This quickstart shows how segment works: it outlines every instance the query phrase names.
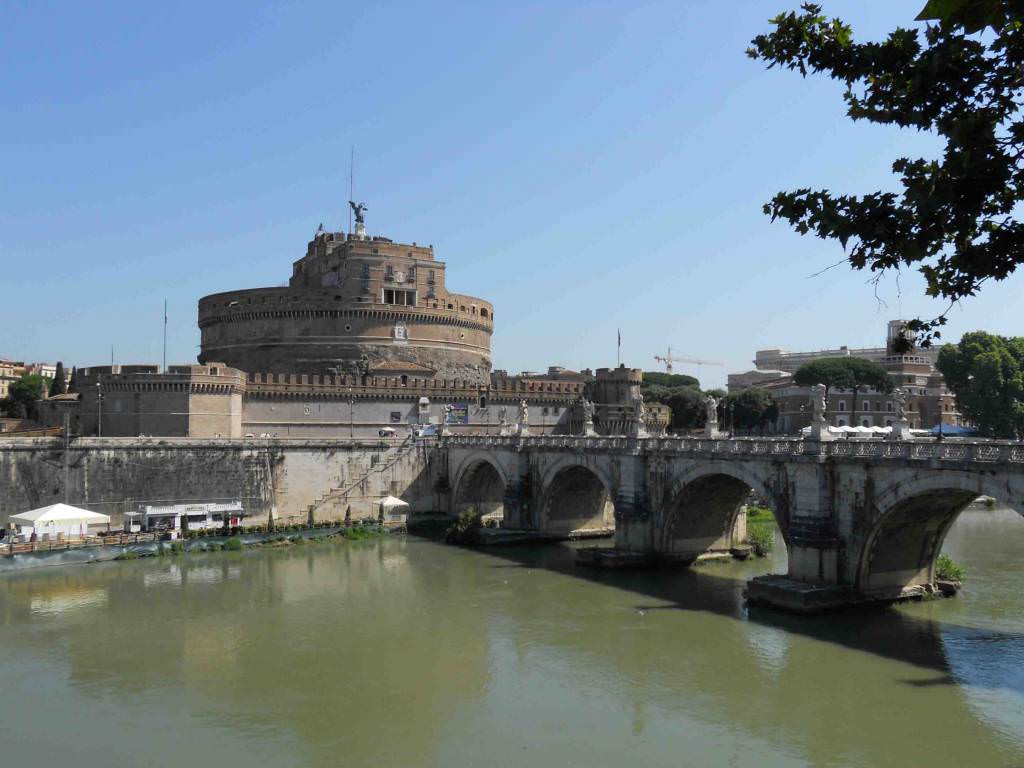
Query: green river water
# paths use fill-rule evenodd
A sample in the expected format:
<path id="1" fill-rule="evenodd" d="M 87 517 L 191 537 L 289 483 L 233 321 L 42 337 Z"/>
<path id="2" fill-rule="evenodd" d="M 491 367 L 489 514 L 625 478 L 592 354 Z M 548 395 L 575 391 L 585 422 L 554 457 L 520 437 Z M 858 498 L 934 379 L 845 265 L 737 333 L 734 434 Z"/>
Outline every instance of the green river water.
<path id="1" fill-rule="evenodd" d="M 748 577 L 784 567 L 784 550 L 766 560 L 655 572 L 595 572 L 574 567 L 570 545 L 468 551 L 416 537 L 42 569 L 0 577 L 0 766 L 246 766 L 886 766 L 1024 766 L 1024 518 L 999 508 L 970 510 L 960 516 L 945 549 L 970 571 L 959 598 L 830 617 L 804 618 L 744 607 L 741 590 Z"/>

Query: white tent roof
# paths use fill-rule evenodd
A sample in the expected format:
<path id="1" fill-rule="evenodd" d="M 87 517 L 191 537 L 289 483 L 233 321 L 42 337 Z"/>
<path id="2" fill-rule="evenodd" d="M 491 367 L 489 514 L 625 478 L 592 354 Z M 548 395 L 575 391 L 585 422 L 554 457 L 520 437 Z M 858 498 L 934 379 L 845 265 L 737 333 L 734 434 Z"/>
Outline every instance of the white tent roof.
<path id="1" fill-rule="evenodd" d="M 50 523 L 63 522 L 95 524 L 110 523 L 110 516 L 60 503 L 9 516 L 10 521 L 19 524 L 37 526 Z"/>
<path id="2" fill-rule="evenodd" d="M 386 509 L 390 509 L 400 507 L 409 507 L 408 503 L 398 498 L 389 495 L 380 501 L 380 506 Z"/>
<path id="3" fill-rule="evenodd" d="M 890 434 L 892 431 L 892 427 L 884 427 L 875 425 L 871 427 L 857 426 L 858 427 L 846 426 L 829 426 L 829 431 L 833 434 L 860 434 L 864 435 L 881 434 Z M 801 429 L 801 433 L 809 434 L 812 427 L 808 426 Z"/>

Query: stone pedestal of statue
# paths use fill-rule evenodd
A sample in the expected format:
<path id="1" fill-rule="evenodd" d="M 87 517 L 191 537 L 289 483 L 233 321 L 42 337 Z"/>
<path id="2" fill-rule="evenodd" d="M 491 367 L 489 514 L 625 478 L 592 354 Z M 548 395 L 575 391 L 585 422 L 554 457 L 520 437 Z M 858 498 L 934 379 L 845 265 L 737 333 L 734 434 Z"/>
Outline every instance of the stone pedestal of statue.
<path id="1" fill-rule="evenodd" d="M 836 439 L 836 435 L 830 431 L 827 423 L 823 420 L 816 422 L 812 422 L 808 439 L 819 441 L 831 441 Z"/>
<path id="2" fill-rule="evenodd" d="M 705 425 L 702 436 L 707 439 L 720 439 L 726 437 L 728 434 L 719 430 L 717 421 L 714 422 L 709 422 Z"/>
<path id="3" fill-rule="evenodd" d="M 908 441 L 914 439 L 908 419 L 901 419 L 894 424 L 891 432 L 887 438 L 892 441 Z"/>

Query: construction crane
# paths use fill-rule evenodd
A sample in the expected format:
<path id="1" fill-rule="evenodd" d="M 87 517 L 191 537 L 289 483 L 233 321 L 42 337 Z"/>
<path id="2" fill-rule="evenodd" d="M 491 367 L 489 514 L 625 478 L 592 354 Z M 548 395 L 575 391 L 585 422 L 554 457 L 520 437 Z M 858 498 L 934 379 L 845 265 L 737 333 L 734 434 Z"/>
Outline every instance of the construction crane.
<path id="1" fill-rule="evenodd" d="M 708 365 L 721 366 L 725 364 L 720 362 L 673 356 L 671 347 L 668 347 L 667 355 L 663 357 L 655 354 L 654 359 L 665 364 L 666 373 L 673 374 L 673 363 L 683 363 L 695 365 Z"/>

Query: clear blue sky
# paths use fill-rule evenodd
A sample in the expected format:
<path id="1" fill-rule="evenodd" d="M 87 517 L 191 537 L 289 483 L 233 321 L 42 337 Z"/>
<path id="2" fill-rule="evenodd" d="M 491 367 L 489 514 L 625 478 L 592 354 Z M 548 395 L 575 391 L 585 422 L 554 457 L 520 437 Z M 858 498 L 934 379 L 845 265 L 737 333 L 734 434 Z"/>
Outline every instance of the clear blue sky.
<path id="1" fill-rule="evenodd" d="M 891 184 L 890 162 L 900 154 L 932 155 L 937 144 L 928 136 L 847 121 L 836 83 L 771 69 L 745 58 L 744 48 L 776 11 L 796 7 L 797 0 L 676 2 L 490 4 L 486 3 L 89 3 L 7 2 L 0 9 L 0 356 L 81 364 L 106 362 L 113 343 L 118 362 L 160 362 L 163 299 L 170 301 L 169 361 L 192 361 L 197 353 L 196 302 L 208 292 L 283 284 L 318 223 L 345 228 L 349 146 L 356 145 L 356 195 L 369 203 L 368 229 L 400 240 L 432 244 L 449 266 L 449 288 L 491 299 L 496 307 L 494 365 L 512 370 L 614 365 L 616 328 L 622 328 L 624 362 L 648 368 L 669 343 L 680 354 L 725 361 L 725 368 L 704 370 L 705 384 L 722 383 L 725 371 L 746 370 L 757 348 L 881 344 L 888 318 L 937 312 L 912 272 L 880 285 L 881 307 L 864 275 L 840 266 L 814 278 L 809 276 L 842 258 L 838 245 L 796 235 L 783 223 L 770 224 L 760 207 L 775 191 L 805 185 L 859 193 Z M 1022 276 L 993 286 L 952 313 L 947 340 L 976 328 L 1023 336 Z M 923 2 L 844 2 L 824 5 L 853 24 L 858 39 L 876 37 L 915 16 Z"/>

